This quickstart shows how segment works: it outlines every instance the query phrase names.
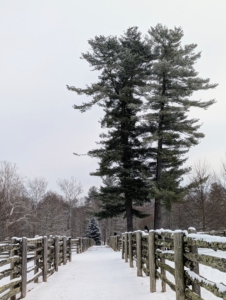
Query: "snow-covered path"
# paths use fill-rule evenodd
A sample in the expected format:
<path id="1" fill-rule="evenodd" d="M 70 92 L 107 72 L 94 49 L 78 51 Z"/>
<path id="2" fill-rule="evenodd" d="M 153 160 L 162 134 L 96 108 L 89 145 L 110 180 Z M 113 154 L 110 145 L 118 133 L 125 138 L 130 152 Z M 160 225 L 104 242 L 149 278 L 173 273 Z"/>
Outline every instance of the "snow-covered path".
<path id="1" fill-rule="evenodd" d="M 58 300 L 62 299 L 67 300 L 121 300 L 133 300 L 137 299 L 148 300 L 158 300 L 175 299 L 175 293 L 171 291 L 167 291 L 167 295 L 160 292 L 160 286 L 159 291 L 153 294 L 149 293 L 149 277 L 136 277 L 136 268 L 129 268 L 129 265 L 122 260 L 120 252 L 115 252 L 110 248 L 106 246 L 93 246 L 87 252 L 78 255 L 74 253 L 72 262 L 60 267 L 58 272 L 49 277 L 47 283 L 39 283 L 34 289 L 27 293 L 26 300 Z"/>

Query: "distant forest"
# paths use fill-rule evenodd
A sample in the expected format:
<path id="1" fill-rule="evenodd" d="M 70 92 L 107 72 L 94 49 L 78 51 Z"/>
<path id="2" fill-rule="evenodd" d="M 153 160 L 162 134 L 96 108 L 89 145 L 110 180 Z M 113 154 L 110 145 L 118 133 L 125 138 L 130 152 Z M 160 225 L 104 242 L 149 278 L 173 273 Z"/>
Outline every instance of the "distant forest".
<path id="1" fill-rule="evenodd" d="M 13 236 L 22 236 L 33 237 L 37 235 L 70 235 L 73 237 L 84 236 L 86 231 L 87 225 L 94 214 L 100 212 L 101 202 L 98 198 L 98 187 L 91 187 L 86 197 L 81 198 L 82 187 L 75 178 L 63 179 L 59 179 L 57 183 L 62 194 L 47 190 L 48 183 L 44 178 L 38 177 L 31 179 L 27 179 L 20 175 L 19 171 L 16 165 L 10 162 L 2 161 L 0 167 L 0 240 L 4 240 Z M 183 199 L 178 203 L 173 203 L 170 210 L 164 210 L 164 222 L 163 227 L 173 229 L 186 229 L 190 226 L 194 227 L 199 231 L 219 230 L 226 228 L 226 163 L 222 163 L 221 173 L 218 175 L 210 169 L 207 162 L 199 162 L 194 167 L 187 184 Z M 99 220 L 99 225 L 101 230 L 102 240 L 106 242 L 107 237 L 116 233 L 120 233 L 126 230 L 126 220 L 124 214 L 118 217 Z M 147 203 L 137 209 L 151 215 L 142 219 L 134 218 L 134 229 L 144 229 L 144 225 L 151 229 L 154 225 L 154 198 Z M 103 178 L 103 184 L 109 187 L 114 183 L 111 178 Z"/>

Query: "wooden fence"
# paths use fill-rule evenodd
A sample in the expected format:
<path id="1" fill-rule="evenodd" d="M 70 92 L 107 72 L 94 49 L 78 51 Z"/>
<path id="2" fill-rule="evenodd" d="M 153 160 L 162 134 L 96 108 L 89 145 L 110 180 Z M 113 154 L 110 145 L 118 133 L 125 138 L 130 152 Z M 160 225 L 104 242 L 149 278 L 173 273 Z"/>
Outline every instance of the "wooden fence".
<path id="1" fill-rule="evenodd" d="M 108 241 L 107 239 L 107 244 L 115 251 L 120 251 L 122 246 L 122 239 L 120 235 L 117 235 L 109 237 Z"/>
<path id="2" fill-rule="evenodd" d="M 82 238 L 72 239 L 69 237 L 59 237 L 57 236 L 48 238 L 44 236 L 45 237 L 38 237 L 33 239 L 21 238 L 12 238 L 11 243 L 0 243 L 0 267 L 7 266 L 7 269 L 0 271 L 0 280 L 7 277 L 10 277 L 10 281 L 2 286 L 0 285 L 0 300 L 5 300 L 9 299 L 14 300 L 16 299 L 16 294 L 21 293 L 21 298 L 26 297 L 27 285 L 31 282 L 38 282 L 40 276 L 45 283 L 48 277 L 56 271 L 61 264 L 65 265 L 67 261 L 71 262 L 71 257 L 72 251 L 76 251 L 77 253 L 81 253 L 87 250 L 90 246 L 94 245 L 94 240 L 87 238 Z M 29 272 L 33 272 L 33 276 L 28 276 Z M 33 265 L 29 264 L 33 261 Z"/>
<path id="3" fill-rule="evenodd" d="M 177 231 L 163 230 L 153 230 L 148 233 L 139 231 L 126 233 L 122 234 L 121 240 L 122 258 L 129 262 L 131 268 L 136 261 L 137 272 L 137 276 L 141 276 L 144 272 L 150 279 L 150 292 L 156 292 L 156 279 L 160 279 L 162 284 L 162 292 L 166 292 L 166 283 L 176 294 L 176 300 L 204 300 L 201 296 L 200 287 L 204 288 L 212 293 L 216 296 L 226 300 L 226 286 L 221 283 L 216 283 L 208 280 L 199 274 L 199 265 L 202 264 L 226 273 L 226 259 L 207 255 L 198 254 L 198 248 L 209 248 L 209 249 L 226 251 L 226 242 L 225 233 L 222 234 L 218 232 L 218 236 L 214 236 L 210 234 L 196 234 L 195 230 L 192 228 L 187 231 L 175 230 Z M 120 251 L 120 242 L 118 237 L 110 237 L 108 244 L 116 251 Z M 175 278 L 171 281 L 167 275 L 166 271 L 170 273 Z"/>

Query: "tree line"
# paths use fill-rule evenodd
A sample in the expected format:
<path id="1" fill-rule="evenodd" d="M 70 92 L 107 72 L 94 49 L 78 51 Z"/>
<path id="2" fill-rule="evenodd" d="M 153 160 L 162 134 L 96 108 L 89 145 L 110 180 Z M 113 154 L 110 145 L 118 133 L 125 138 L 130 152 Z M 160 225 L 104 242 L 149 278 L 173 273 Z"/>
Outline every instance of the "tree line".
<path id="1" fill-rule="evenodd" d="M 57 184 L 61 193 L 47 189 L 48 183 L 46 179 L 42 177 L 37 177 L 29 179 L 21 175 L 16 164 L 2 160 L 0 163 L 0 241 L 14 236 L 23 237 L 21 236 L 32 237 L 39 235 L 65 235 L 75 237 L 84 237 L 86 232 L 87 226 L 90 220 L 93 216 L 93 212 L 99 211 L 99 203 L 96 197 L 96 188 L 92 187 L 86 197 L 81 197 L 82 191 L 82 185 L 73 177 L 66 179 L 58 179 Z M 112 235 L 116 231 L 120 232 L 126 230 L 124 218 L 113 219 L 100 221 L 100 228 L 102 239 L 105 243 L 107 236 Z"/>
<path id="2" fill-rule="evenodd" d="M 170 209 L 164 208 L 162 210 L 162 226 L 163 228 L 172 230 L 181 229 L 187 230 L 191 226 L 195 227 L 198 231 L 225 230 L 226 226 L 226 221 L 225 217 L 226 211 L 226 163 L 222 162 L 219 174 L 212 170 L 208 162 L 199 160 L 193 167 L 184 184 L 183 194 L 179 202 L 172 203 Z M 149 216 L 142 218 L 134 218 L 134 229 L 144 230 L 145 228 L 154 229 L 154 199 L 151 199 L 148 203 L 135 207 L 142 213 L 149 213 Z M 96 197 L 96 202 L 99 203 L 99 209 L 101 209 L 102 202 L 101 197 L 98 198 L 98 188 L 92 187 L 89 192 Z M 125 214 L 124 217 L 124 228 L 122 225 L 121 230 L 126 228 L 125 219 Z M 113 184 L 111 180 L 107 180 L 108 185 Z M 122 224 L 122 218 L 119 224 Z M 106 185 L 106 179 L 104 181 Z M 98 214 L 98 208 L 97 210 L 97 216 Z"/>
<path id="3" fill-rule="evenodd" d="M 48 183 L 43 177 L 36 177 L 32 179 L 26 179 L 20 174 L 16 165 L 9 162 L 3 161 L 0 166 L 0 241 L 13 236 L 20 236 L 34 237 L 37 235 L 65 235 L 75 237 L 85 237 L 89 232 L 89 226 L 93 219 L 102 209 L 102 199 L 100 195 L 100 189 L 94 186 L 90 188 L 86 196 L 81 198 L 82 186 L 75 178 L 63 179 L 58 180 L 58 185 L 62 194 L 53 191 L 47 190 Z M 177 229 L 186 229 L 191 226 L 195 227 L 198 231 L 221 230 L 225 230 L 226 226 L 226 163 L 222 163 L 220 175 L 216 174 L 205 161 L 196 163 L 191 173 L 188 178 L 182 199 L 177 203 L 172 203 L 171 210 L 165 209 L 162 210 L 163 220 L 162 227 L 174 230 Z M 108 237 L 115 234 L 119 234 L 126 231 L 127 227 L 125 215 L 122 214 L 116 217 L 108 218 L 99 220 L 99 224 L 101 240 L 105 243 Z M 142 214 L 150 213 L 148 216 L 141 219 L 137 217 L 134 218 L 134 228 L 144 230 L 145 227 L 150 229 L 154 229 L 154 198 L 141 206 L 134 207 Z M 114 180 L 107 176 L 103 181 L 104 186 L 109 188 L 115 184 Z"/>
<path id="4" fill-rule="evenodd" d="M 125 214 L 127 225 L 127 231 L 132 231 L 134 226 L 133 222 L 135 218 L 144 218 L 148 213 L 138 209 L 152 200 L 154 212 L 154 228 L 161 228 L 165 221 L 165 211 L 170 212 L 174 204 L 182 201 L 187 188 L 181 184 L 183 177 L 192 170 L 188 167 L 183 167 L 187 159 L 186 154 L 192 146 L 197 145 L 204 136 L 200 129 L 199 119 L 193 118 L 189 114 L 191 107 L 206 109 L 215 103 L 214 99 L 206 101 L 196 100 L 193 95 L 195 91 L 203 91 L 217 87 L 217 84 L 211 84 L 209 78 L 204 79 L 199 77 L 194 65 L 201 56 L 200 52 L 195 52 L 197 44 L 182 45 L 183 31 L 180 27 L 170 29 L 159 24 L 149 30 L 146 36 L 142 36 L 137 27 L 131 27 L 120 36 L 97 36 L 89 41 L 90 51 L 82 54 L 82 58 L 87 61 L 94 71 L 98 72 L 98 80 L 84 88 L 80 88 L 73 86 L 66 86 L 69 90 L 85 96 L 85 101 L 80 105 L 74 105 L 74 109 L 85 112 L 93 106 L 98 105 L 103 108 L 104 115 L 100 123 L 104 131 L 100 136 L 99 148 L 88 151 L 88 155 L 98 158 L 99 166 L 91 175 L 112 178 L 114 184 L 110 186 L 103 184 L 99 191 L 99 198 L 101 202 L 100 211 L 95 215 L 102 219 L 117 217 Z M 87 101 L 87 96 L 91 97 L 91 101 Z"/>

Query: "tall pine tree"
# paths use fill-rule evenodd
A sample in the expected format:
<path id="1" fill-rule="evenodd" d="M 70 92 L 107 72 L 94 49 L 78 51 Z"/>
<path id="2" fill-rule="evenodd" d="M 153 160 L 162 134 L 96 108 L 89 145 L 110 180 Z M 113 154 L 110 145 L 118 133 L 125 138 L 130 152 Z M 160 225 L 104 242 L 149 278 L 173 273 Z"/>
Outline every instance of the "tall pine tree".
<path id="1" fill-rule="evenodd" d="M 171 30 L 158 24 L 156 27 L 149 30 L 149 36 L 148 40 L 153 53 L 157 54 L 157 60 L 152 64 L 151 73 L 147 86 L 141 90 L 147 101 L 145 108 L 148 111 L 145 117 L 146 121 L 146 128 L 147 132 L 144 140 L 147 146 L 151 179 L 152 179 L 152 186 L 151 193 L 155 199 L 154 229 L 162 227 L 162 205 L 169 211 L 171 206 L 171 201 L 175 202 L 179 200 L 183 194 L 183 189 L 179 186 L 183 176 L 191 169 L 182 167 L 187 158 L 183 157 L 190 147 L 198 144 L 200 139 L 204 137 L 203 133 L 199 132 L 200 124 L 198 123 L 199 119 L 189 118 L 188 113 L 191 107 L 196 107 L 206 109 L 214 103 L 214 100 L 206 101 L 197 101 L 190 98 L 195 91 L 204 90 L 216 87 L 216 84 L 209 84 L 209 79 L 201 79 L 193 66 L 200 57 L 200 53 L 195 53 L 196 44 L 181 46 L 181 40 L 183 36 L 183 32 L 181 28 L 175 28 Z"/>
<path id="2" fill-rule="evenodd" d="M 162 206 L 169 211 L 172 203 L 180 200 L 183 195 L 183 189 L 180 185 L 182 178 L 190 169 L 182 167 L 187 158 L 185 156 L 191 146 L 197 145 L 204 136 L 199 130 L 200 126 L 197 119 L 189 118 L 188 114 L 191 107 L 196 107 L 206 109 L 216 101 L 197 101 L 190 98 L 195 91 L 213 89 L 217 84 L 209 84 L 209 79 L 200 78 L 194 68 L 194 64 L 200 57 L 200 53 L 195 53 L 196 44 L 181 46 L 183 32 L 181 28 L 169 29 L 161 25 L 157 25 L 149 31 L 149 36 L 144 41 L 136 27 L 129 28 L 121 38 L 100 36 L 88 41 L 93 51 L 85 53 L 81 56 L 89 62 L 93 69 L 101 72 L 98 82 L 83 89 L 68 86 L 68 89 L 80 95 L 84 94 L 92 97 L 92 101 L 73 107 L 83 112 L 97 104 L 103 107 L 105 114 L 101 122 L 101 126 L 108 129 L 107 133 L 101 134 L 100 148 L 88 152 L 90 156 L 99 158 L 99 167 L 92 175 L 103 177 L 108 176 L 114 179 L 114 184 L 102 186 L 99 195 L 102 202 L 102 208 L 99 214 L 101 218 L 113 217 L 125 213 L 127 221 L 127 230 L 131 231 L 133 227 L 132 218 L 134 214 L 139 217 L 144 216 L 133 206 L 138 206 L 149 200 L 150 197 L 155 199 L 155 216 L 154 227 L 159 229 L 162 225 Z M 140 119 L 144 109 L 146 114 L 142 123 Z M 147 185 L 147 178 L 149 178 L 149 185 Z"/>
<path id="3" fill-rule="evenodd" d="M 101 126 L 108 129 L 108 133 L 101 134 L 100 148 L 88 152 L 88 155 L 99 158 L 99 168 L 92 175 L 104 177 L 104 176 L 115 177 L 116 184 L 112 186 L 102 186 L 100 196 L 103 202 L 102 209 L 98 216 L 102 218 L 113 217 L 124 213 L 127 220 L 127 231 L 133 231 L 133 215 L 140 217 L 144 216 L 133 207 L 141 205 L 148 200 L 148 188 L 143 176 L 146 167 L 144 164 L 143 146 L 139 137 L 141 133 L 138 120 L 138 114 L 141 110 L 142 102 L 137 93 L 138 87 L 145 86 L 147 77 L 150 71 L 149 65 L 152 57 L 149 51 L 150 47 L 142 41 L 140 32 L 134 27 L 127 30 L 124 35 L 119 38 L 110 36 L 110 37 L 100 36 L 88 41 L 93 51 L 82 54 L 82 57 L 89 62 L 93 69 L 101 71 L 98 82 L 83 89 L 68 86 L 69 90 L 77 92 L 80 95 L 84 94 L 93 97 L 92 101 L 85 103 L 81 106 L 75 105 L 74 108 L 83 112 L 96 103 L 103 107 L 105 114 L 101 122 Z"/>

